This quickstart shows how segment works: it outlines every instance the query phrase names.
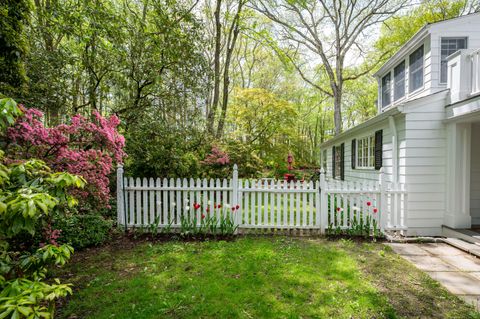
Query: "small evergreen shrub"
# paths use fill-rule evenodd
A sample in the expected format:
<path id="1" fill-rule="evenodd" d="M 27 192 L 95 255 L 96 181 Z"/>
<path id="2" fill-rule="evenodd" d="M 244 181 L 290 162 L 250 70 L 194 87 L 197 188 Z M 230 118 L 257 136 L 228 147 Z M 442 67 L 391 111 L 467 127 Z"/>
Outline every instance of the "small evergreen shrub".
<path id="1" fill-rule="evenodd" d="M 68 243 L 76 249 L 80 249 L 92 246 L 96 246 L 105 242 L 109 237 L 110 230 L 113 223 L 111 220 L 107 220 L 98 214 L 86 214 L 82 215 L 75 215 L 62 219 L 57 220 L 54 228 L 62 230 L 59 239 L 60 242 Z"/>

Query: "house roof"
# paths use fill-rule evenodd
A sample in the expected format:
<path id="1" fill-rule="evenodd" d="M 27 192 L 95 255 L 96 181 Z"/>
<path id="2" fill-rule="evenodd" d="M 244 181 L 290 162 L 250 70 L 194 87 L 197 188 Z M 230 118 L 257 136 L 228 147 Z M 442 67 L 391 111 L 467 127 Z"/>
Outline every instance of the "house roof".
<path id="1" fill-rule="evenodd" d="M 393 107 L 386 111 L 360 124 L 355 126 L 328 140 L 321 144 L 319 148 L 324 148 L 330 146 L 328 145 L 335 144 L 339 140 L 340 140 L 365 128 L 372 126 L 393 115 L 399 114 L 400 112 L 397 107 Z"/>
<path id="2" fill-rule="evenodd" d="M 374 78 L 382 75 L 388 70 L 392 68 L 399 63 L 404 56 L 412 49 L 421 43 L 430 33 L 430 29 L 434 26 L 449 22 L 453 20 L 459 20 L 474 17 L 472 16 L 480 15 L 480 12 L 476 12 L 461 16 L 447 19 L 440 21 L 432 23 L 427 23 L 410 38 L 387 62 L 383 64 L 378 71 L 374 73 Z"/>
<path id="3" fill-rule="evenodd" d="M 422 103 L 429 102 L 435 99 L 445 99 L 449 91 L 448 88 L 429 95 L 423 96 L 397 104 L 387 110 L 364 122 L 347 130 L 336 136 L 326 141 L 320 145 L 320 148 L 324 148 L 336 143 L 341 140 L 362 130 L 379 123 L 389 117 L 402 113 L 407 113 L 406 108 L 416 107 Z"/>

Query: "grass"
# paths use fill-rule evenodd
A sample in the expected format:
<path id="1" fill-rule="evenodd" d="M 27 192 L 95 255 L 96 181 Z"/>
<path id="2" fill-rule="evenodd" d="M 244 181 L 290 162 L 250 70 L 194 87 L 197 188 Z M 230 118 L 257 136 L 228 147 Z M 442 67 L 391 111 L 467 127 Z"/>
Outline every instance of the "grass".
<path id="1" fill-rule="evenodd" d="M 434 281 L 381 244 L 363 244 L 346 241 L 328 241 L 321 239 L 294 239 L 283 237 L 245 237 L 232 242 L 221 241 L 197 242 L 133 243 L 126 239 L 114 245 L 78 253 L 72 263 L 58 275 L 75 284 L 77 290 L 67 303 L 60 308 L 60 317 L 67 318 L 396 318 L 402 317 L 443 318 L 476 318 L 480 317 L 471 307 L 450 294 Z"/>

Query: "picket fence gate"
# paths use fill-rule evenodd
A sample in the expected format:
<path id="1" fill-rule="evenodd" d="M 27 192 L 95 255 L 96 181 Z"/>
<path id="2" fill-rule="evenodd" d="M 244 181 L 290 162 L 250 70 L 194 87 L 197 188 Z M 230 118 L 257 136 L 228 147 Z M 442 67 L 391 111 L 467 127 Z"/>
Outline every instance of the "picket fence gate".
<path id="1" fill-rule="evenodd" d="M 376 220 L 382 230 L 406 230 L 407 192 L 403 183 L 386 183 L 381 170 L 379 182 L 349 182 L 333 180 L 327 180 L 322 169 L 318 181 L 288 182 L 277 180 L 265 179 L 255 180 L 238 178 L 238 167 L 234 165 L 232 179 L 179 179 L 141 178 L 125 177 L 123 167 L 119 166 L 117 170 L 117 220 L 119 225 L 130 228 L 170 227 L 174 229 L 181 227 L 181 217 L 195 218 L 199 224 L 203 216 L 212 215 L 218 218 L 230 214 L 240 230 L 255 229 L 279 229 L 294 230 L 301 229 L 318 230 L 323 234 L 328 227 L 349 228 L 353 221 L 368 217 Z M 199 208 L 195 210 L 195 204 L 200 204 Z"/>

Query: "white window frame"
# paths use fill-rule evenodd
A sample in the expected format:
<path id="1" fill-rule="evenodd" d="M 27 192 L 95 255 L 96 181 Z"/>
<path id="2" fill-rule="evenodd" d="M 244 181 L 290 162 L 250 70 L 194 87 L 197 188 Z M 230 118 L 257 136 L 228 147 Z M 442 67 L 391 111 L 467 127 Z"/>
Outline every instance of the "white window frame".
<path id="1" fill-rule="evenodd" d="M 370 170 L 375 169 L 375 133 L 367 135 L 357 138 L 356 145 L 356 155 L 355 159 L 356 163 L 355 168 L 360 169 Z M 367 152 L 367 156 L 363 156 L 365 149 Z M 366 147 L 364 146 L 364 142 L 366 142 Z"/>
<path id="2" fill-rule="evenodd" d="M 393 102 L 393 98 L 392 93 L 393 93 L 392 84 L 392 74 L 391 70 L 385 74 L 380 80 L 381 84 L 381 108 L 384 109 L 388 108 L 392 103 Z M 384 105 L 384 95 L 383 97 L 384 90 L 384 86 L 383 79 L 388 76 L 390 77 L 388 84 L 390 86 L 388 94 L 389 94 L 390 99 L 388 103 Z"/>
<path id="3" fill-rule="evenodd" d="M 442 81 L 442 64 L 441 66 L 442 58 L 442 41 L 443 39 L 448 40 L 456 40 L 463 39 L 465 40 L 466 48 L 464 49 L 468 49 L 469 39 L 469 37 L 468 36 L 460 37 L 462 36 L 454 37 L 450 37 L 446 36 L 448 37 L 440 37 L 439 50 L 439 56 L 440 60 L 439 67 L 439 84 L 447 84 L 447 82 L 443 82 Z M 447 80 L 448 82 L 448 77 L 449 73 L 448 66 L 447 68 Z"/>
<path id="4" fill-rule="evenodd" d="M 408 72 L 407 65 L 407 61 L 405 58 L 404 60 L 399 62 L 392 70 L 393 77 L 392 86 L 393 92 L 392 96 L 394 103 L 401 101 L 406 98 L 408 92 L 407 87 L 407 70 Z M 396 98 L 395 95 L 397 94 L 396 89 L 395 70 L 398 67 L 403 63 L 404 64 L 404 68 L 403 73 L 404 71 L 403 86 L 403 95 L 400 97 Z"/>
<path id="5" fill-rule="evenodd" d="M 411 96 L 424 89 L 425 83 L 425 55 L 426 57 L 425 50 L 425 43 L 423 43 L 423 44 L 419 46 L 409 54 L 408 55 L 408 96 Z M 423 47 L 422 58 L 422 68 L 421 66 L 422 74 L 422 85 L 417 88 L 413 90 L 412 89 L 412 84 L 411 80 L 412 76 L 412 73 L 410 61 L 411 55 L 421 48 Z"/>

